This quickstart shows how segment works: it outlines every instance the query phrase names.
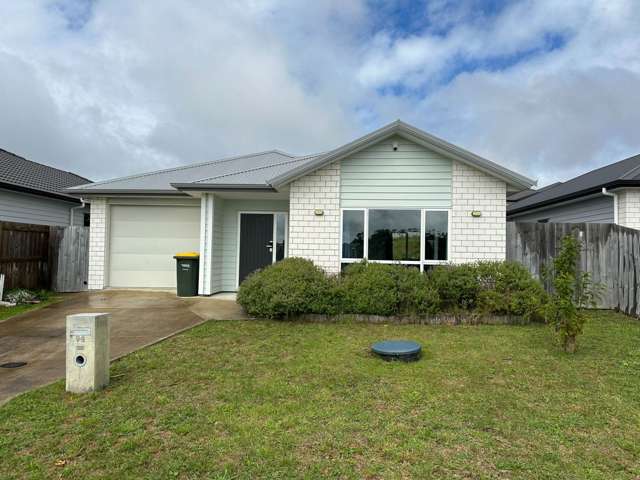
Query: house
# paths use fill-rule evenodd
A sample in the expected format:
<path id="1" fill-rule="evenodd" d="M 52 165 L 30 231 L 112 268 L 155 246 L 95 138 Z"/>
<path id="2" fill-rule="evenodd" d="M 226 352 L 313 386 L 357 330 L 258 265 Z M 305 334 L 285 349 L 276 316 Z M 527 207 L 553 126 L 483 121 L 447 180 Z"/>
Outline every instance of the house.
<path id="1" fill-rule="evenodd" d="M 614 223 L 631 228 L 640 229 L 640 169 L 640 154 L 588 172 L 565 182 L 558 182 L 538 190 L 527 189 L 507 197 L 508 206 L 508 221 L 550 223 Z"/>
<path id="2" fill-rule="evenodd" d="M 200 251 L 199 294 L 208 295 L 222 291 L 234 291 L 249 273 L 287 256 L 306 257 L 333 274 L 345 265 L 366 258 L 376 262 L 401 263 L 423 270 L 439 263 L 505 258 L 506 194 L 532 187 L 534 181 L 402 122 L 397 121 L 326 153 L 299 157 L 275 150 L 223 159 L 105 181 L 67 190 L 91 200 L 91 212 L 89 289 L 133 287 L 175 288 L 175 263 L 172 257 L 177 251 Z"/>
<path id="3" fill-rule="evenodd" d="M 89 183 L 91 181 L 78 175 L 28 160 L 5 150 L 0 149 L 0 221 L 31 224 L 58 226 L 79 225 L 89 225 L 89 208 L 84 206 L 80 199 L 64 191 L 68 187 Z"/>

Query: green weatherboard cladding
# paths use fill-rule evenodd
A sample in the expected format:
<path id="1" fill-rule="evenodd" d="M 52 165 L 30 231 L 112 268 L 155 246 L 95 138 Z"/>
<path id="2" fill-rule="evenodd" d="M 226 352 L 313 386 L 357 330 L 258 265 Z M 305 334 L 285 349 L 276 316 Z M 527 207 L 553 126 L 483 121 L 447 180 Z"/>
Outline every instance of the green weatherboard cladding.
<path id="1" fill-rule="evenodd" d="M 373 208 L 402 208 L 406 207 L 425 208 L 451 208 L 452 174 L 452 161 L 419 145 L 399 137 L 392 137 L 352 155 L 341 162 L 341 189 L 340 193 L 341 207 L 346 208 L 368 207 Z"/>

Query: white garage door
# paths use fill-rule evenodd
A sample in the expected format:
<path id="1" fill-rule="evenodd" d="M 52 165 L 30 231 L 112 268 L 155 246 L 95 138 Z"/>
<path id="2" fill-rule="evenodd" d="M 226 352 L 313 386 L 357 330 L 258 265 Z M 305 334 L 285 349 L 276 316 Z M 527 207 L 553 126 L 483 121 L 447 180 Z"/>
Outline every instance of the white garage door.
<path id="1" fill-rule="evenodd" d="M 120 287 L 176 288 L 176 269 L 173 255 L 179 252 L 199 250 L 200 208 L 189 206 L 134 206 L 114 205 L 110 208 L 109 287 Z"/>

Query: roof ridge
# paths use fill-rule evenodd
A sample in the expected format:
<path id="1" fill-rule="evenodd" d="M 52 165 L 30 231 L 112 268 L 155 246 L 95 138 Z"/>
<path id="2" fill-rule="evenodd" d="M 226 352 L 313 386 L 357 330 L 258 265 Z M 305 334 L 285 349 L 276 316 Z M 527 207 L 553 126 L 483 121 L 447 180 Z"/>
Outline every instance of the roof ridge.
<path id="1" fill-rule="evenodd" d="M 274 149 L 265 151 L 241 155 L 203 162 L 175 167 L 159 170 L 130 175 L 92 183 L 91 186 L 100 186 L 120 181 L 146 177 L 157 174 L 183 170 L 219 163 L 223 163 L 238 160 L 249 157 L 260 156 L 275 152 L 279 154 L 284 155 L 290 158 L 296 158 L 285 152 Z M 84 187 L 82 185 L 70 188 L 75 188 Z"/>
<path id="2" fill-rule="evenodd" d="M 69 174 L 77 177 L 84 180 L 87 180 L 87 182 L 91 182 L 91 180 L 76 173 L 67 170 L 63 170 L 49 165 L 34 161 L 10 151 L 0 147 L 0 151 L 4 152 L 15 157 L 30 163 L 33 164 L 50 169 Z"/>
<path id="3" fill-rule="evenodd" d="M 253 168 L 243 170 L 210 177 L 203 178 L 189 183 L 197 183 L 202 182 L 207 180 L 211 180 L 236 175 L 244 173 L 257 171 L 263 169 L 271 168 L 272 167 L 297 162 L 303 161 L 309 158 L 312 158 L 313 156 L 307 157 L 294 157 L 290 160 L 261 166 Z"/>

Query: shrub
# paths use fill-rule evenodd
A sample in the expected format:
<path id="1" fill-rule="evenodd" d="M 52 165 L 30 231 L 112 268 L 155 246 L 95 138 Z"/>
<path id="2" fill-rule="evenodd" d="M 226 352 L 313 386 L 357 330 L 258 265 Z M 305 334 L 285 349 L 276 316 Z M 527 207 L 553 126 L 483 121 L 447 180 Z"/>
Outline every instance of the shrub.
<path id="1" fill-rule="evenodd" d="M 545 309 L 545 317 L 548 323 L 554 328 L 565 351 L 569 353 L 575 352 L 577 345 L 577 336 L 582 333 L 586 318 L 582 309 L 589 307 L 594 307 L 601 292 L 601 286 L 593 284 L 588 273 L 578 271 L 578 260 L 582 243 L 570 234 L 564 237 L 559 254 L 553 260 L 551 267 L 545 274 L 552 282 L 554 290 Z"/>
<path id="2" fill-rule="evenodd" d="M 18 289 L 9 290 L 5 295 L 5 301 L 19 305 L 22 304 L 37 303 L 42 300 L 46 300 L 49 296 L 48 292 L 44 291 L 36 292 L 26 289 Z"/>
<path id="3" fill-rule="evenodd" d="M 335 281 L 328 278 L 320 268 L 314 265 L 311 261 L 299 258 L 287 258 L 252 274 L 243 281 L 238 291 L 237 302 L 252 316 L 267 318 L 285 318 L 306 313 L 335 313 L 337 307 L 333 302 L 337 299 Z"/>
<path id="4" fill-rule="evenodd" d="M 399 266 L 394 266 L 397 277 L 398 299 L 398 307 L 399 313 L 421 315 L 438 313 L 441 309 L 441 300 L 438 292 L 434 285 L 430 282 L 425 274 L 421 273 L 418 269 Z"/>
<path id="5" fill-rule="evenodd" d="M 516 262 L 481 262 L 475 265 L 480 291 L 477 298 L 477 307 L 480 312 L 501 315 L 513 315 L 522 316 L 528 320 L 542 319 L 542 310 L 547 300 L 547 295 L 541 283 L 533 277 L 524 266 Z"/>
<path id="6" fill-rule="evenodd" d="M 415 314 L 420 315 L 437 313 L 440 308 L 440 299 L 438 293 L 419 270 L 399 265 L 360 262 L 351 265 L 345 270 L 340 286 L 342 291 L 343 309 L 345 313 L 353 313 L 379 315 Z"/>
<path id="7" fill-rule="evenodd" d="M 476 270 L 476 266 L 472 264 L 464 264 L 460 265 L 445 265 L 435 267 L 428 275 L 429 281 L 432 282 L 440 297 L 444 309 L 453 311 L 461 309 L 467 310 L 471 310 L 475 308 L 480 290 L 480 286 Z"/>
<path id="8" fill-rule="evenodd" d="M 346 269 L 340 283 L 340 289 L 342 293 L 344 313 L 380 315 L 390 316 L 398 313 L 399 295 L 395 267 L 391 265 L 363 262 L 350 264 Z"/>

